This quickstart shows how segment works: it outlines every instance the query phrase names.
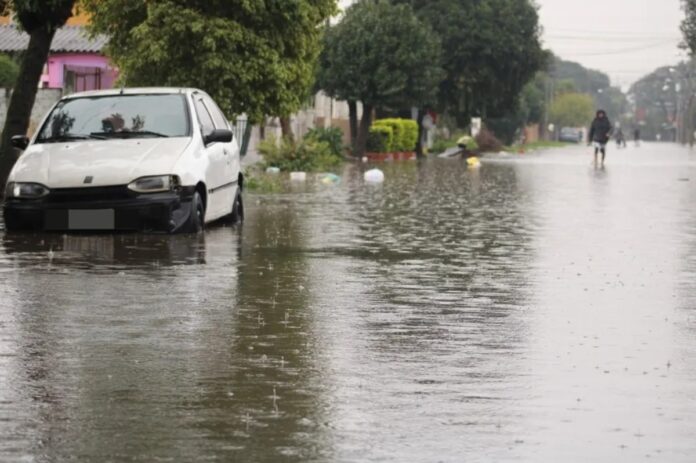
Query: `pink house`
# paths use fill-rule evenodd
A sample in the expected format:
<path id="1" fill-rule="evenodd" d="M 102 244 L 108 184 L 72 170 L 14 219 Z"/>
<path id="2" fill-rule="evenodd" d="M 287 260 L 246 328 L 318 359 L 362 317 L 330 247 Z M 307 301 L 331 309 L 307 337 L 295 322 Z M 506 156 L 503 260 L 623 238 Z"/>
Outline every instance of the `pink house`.
<path id="1" fill-rule="evenodd" d="M 87 90 L 112 88 L 118 75 L 118 70 L 111 65 L 108 58 L 103 55 L 102 51 L 107 41 L 106 37 L 101 36 L 93 39 L 88 37 L 83 26 L 65 26 L 56 32 L 40 84 L 42 88 L 62 89 L 64 94 Z M 0 25 L 0 53 L 14 54 L 26 49 L 29 38 L 27 34 L 19 30 L 14 25 Z"/>

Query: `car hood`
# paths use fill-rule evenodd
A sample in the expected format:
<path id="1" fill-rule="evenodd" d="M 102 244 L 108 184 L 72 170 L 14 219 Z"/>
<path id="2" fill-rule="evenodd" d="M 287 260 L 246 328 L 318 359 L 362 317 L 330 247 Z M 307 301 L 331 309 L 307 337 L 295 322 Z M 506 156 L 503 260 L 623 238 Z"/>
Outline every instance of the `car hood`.
<path id="1" fill-rule="evenodd" d="M 51 188 L 89 187 L 127 184 L 139 177 L 151 175 L 172 174 L 175 164 L 192 139 L 186 138 L 119 139 L 36 144 L 29 147 L 16 163 L 11 176 L 11 181 L 34 182 L 43 184 Z M 87 177 L 92 177 L 91 182 L 85 182 Z"/>

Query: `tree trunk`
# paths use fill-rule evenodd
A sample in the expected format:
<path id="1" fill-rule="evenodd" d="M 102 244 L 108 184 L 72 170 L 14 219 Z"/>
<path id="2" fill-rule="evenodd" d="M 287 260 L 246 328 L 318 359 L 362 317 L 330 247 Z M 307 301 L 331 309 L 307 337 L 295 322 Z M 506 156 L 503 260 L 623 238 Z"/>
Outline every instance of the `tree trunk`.
<path id="1" fill-rule="evenodd" d="M 294 140 L 294 136 L 291 125 L 291 121 L 290 117 L 279 117 L 282 133 L 282 137 L 285 139 Z"/>
<path id="2" fill-rule="evenodd" d="M 424 157 L 423 142 L 423 137 L 425 131 L 423 125 L 423 121 L 426 114 L 426 111 L 423 107 L 418 110 L 417 122 L 418 126 L 418 138 L 416 148 L 416 155 L 419 159 Z"/>
<path id="3" fill-rule="evenodd" d="M 353 155 L 357 155 L 357 140 L 358 128 L 357 105 L 357 101 L 348 101 L 349 113 L 349 119 L 350 141 Z"/>
<path id="4" fill-rule="evenodd" d="M 356 143 L 355 157 L 361 158 L 365 155 L 367 140 L 368 136 L 370 127 L 372 122 L 372 117 L 373 107 L 367 104 L 363 104 L 363 115 L 361 119 L 358 133 Z"/>
<path id="5" fill-rule="evenodd" d="M 4 187 L 10 172 L 18 156 L 18 150 L 11 145 L 11 137 L 15 135 L 25 135 L 29 127 L 31 114 L 38 89 L 38 84 L 48 57 L 50 47 L 55 31 L 47 28 L 37 28 L 31 32 L 29 43 L 20 67 L 18 78 L 12 94 L 7 112 L 7 117 L 0 141 L 0 196 L 4 195 Z"/>

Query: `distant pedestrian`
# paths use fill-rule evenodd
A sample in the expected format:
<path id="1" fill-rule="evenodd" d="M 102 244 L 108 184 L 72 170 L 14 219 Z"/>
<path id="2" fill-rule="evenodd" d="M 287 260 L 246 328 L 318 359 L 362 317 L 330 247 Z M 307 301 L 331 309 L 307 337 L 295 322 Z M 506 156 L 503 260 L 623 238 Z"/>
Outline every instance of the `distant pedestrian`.
<path id="1" fill-rule="evenodd" d="M 636 146 L 640 146 L 640 142 L 641 132 L 639 128 L 635 128 L 634 131 L 634 141 Z"/>
<path id="2" fill-rule="evenodd" d="M 626 146 L 626 141 L 625 136 L 621 128 L 619 128 L 616 133 L 615 136 L 616 141 L 618 150 L 619 149 L 627 147 Z"/>
<path id="3" fill-rule="evenodd" d="M 601 164 L 604 165 L 606 154 L 606 147 L 612 133 L 613 128 L 605 110 L 598 110 L 590 128 L 588 144 L 594 144 L 594 164 L 597 165 L 598 155 L 601 151 Z"/>

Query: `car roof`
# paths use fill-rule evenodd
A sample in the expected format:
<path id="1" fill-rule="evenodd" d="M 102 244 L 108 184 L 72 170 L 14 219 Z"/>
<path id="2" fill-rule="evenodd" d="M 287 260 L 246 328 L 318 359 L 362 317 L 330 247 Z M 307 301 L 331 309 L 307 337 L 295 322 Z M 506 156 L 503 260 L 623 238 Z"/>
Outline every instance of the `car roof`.
<path id="1" fill-rule="evenodd" d="M 97 90 L 73 93 L 62 98 L 65 99 L 70 99 L 88 97 L 94 97 L 120 95 L 157 94 L 177 94 L 206 93 L 201 90 L 195 88 L 177 87 L 137 87 L 135 88 L 117 88 L 105 90 Z"/>

